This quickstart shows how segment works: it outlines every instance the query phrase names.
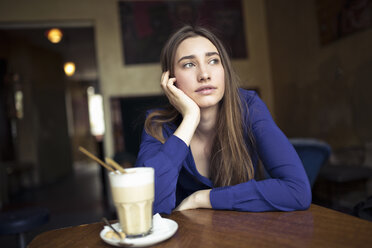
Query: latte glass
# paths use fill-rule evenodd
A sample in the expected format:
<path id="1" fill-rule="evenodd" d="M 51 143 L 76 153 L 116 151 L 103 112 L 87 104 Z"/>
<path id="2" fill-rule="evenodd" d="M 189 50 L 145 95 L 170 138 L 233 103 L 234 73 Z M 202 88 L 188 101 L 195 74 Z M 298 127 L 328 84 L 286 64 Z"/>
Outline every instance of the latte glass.
<path id="1" fill-rule="evenodd" d="M 152 224 L 152 216 L 154 196 L 154 169 L 147 167 L 138 167 L 134 168 L 125 169 L 126 173 L 112 172 L 109 173 L 109 177 L 113 199 L 115 205 L 121 228 L 121 231 L 125 233 L 129 237 L 138 237 L 145 236 L 151 232 Z"/>

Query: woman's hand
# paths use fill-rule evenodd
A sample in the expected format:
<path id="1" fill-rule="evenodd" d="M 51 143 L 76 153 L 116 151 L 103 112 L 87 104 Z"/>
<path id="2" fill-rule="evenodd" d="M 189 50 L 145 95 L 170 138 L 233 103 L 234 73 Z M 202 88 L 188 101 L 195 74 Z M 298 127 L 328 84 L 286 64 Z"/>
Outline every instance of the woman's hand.
<path id="1" fill-rule="evenodd" d="M 198 105 L 188 96 L 181 90 L 175 86 L 176 80 L 176 78 L 169 78 L 169 71 L 167 71 L 162 74 L 161 83 L 161 85 L 167 97 L 170 102 L 180 113 L 184 118 L 189 115 L 196 116 L 194 117 L 200 118 L 200 109 Z"/>
<path id="2" fill-rule="evenodd" d="M 169 78 L 169 71 L 162 73 L 161 85 L 169 101 L 177 110 L 184 117 L 180 125 L 173 134 L 182 140 L 189 146 L 192 138 L 198 125 L 200 121 L 200 109 L 198 105 L 188 96 L 181 90 L 175 86 L 176 78 Z"/>
<path id="3" fill-rule="evenodd" d="M 210 201 L 210 193 L 211 189 L 206 189 L 208 190 L 200 190 L 195 192 L 181 202 L 174 211 L 180 211 L 192 209 L 201 208 L 212 208 Z"/>

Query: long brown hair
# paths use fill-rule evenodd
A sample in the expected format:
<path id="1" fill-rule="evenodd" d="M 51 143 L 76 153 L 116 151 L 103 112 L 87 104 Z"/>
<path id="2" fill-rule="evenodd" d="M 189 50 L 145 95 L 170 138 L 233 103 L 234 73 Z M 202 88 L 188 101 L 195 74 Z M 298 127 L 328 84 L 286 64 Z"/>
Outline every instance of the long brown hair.
<path id="1" fill-rule="evenodd" d="M 201 27 L 195 27 L 186 25 L 170 36 L 161 53 L 161 66 L 163 72 L 170 70 L 170 75 L 174 76 L 174 59 L 177 48 L 182 41 L 188 38 L 199 36 L 204 37 L 211 41 L 218 50 L 225 73 L 225 91 L 224 96 L 219 104 L 219 112 L 216 124 L 216 133 L 212 147 L 210 157 L 210 173 L 211 179 L 215 187 L 233 185 L 248 181 L 254 177 L 254 169 L 249 147 L 253 148 L 254 139 L 250 132 L 250 128 L 244 125 L 243 116 L 243 107 L 248 112 L 247 106 L 241 102 L 238 91 L 238 78 L 232 67 L 228 54 L 222 43 L 212 32 L 205 28 Z M 182 117 L 176 109 L 170 105 L 168 109 L 156 110 L 149 114 L 145 122 L 145 131 L 163 143 L 165 142 L 163 135 L 163 125 L 170 122 L 178 124 Z M 244 138 L 248 136 L 248 141 Z"/>

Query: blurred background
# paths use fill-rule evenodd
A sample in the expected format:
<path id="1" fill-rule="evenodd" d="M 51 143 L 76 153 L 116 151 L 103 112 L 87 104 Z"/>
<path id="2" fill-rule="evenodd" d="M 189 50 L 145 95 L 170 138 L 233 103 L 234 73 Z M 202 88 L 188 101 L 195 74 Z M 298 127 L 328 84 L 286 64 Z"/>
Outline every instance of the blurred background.
<path id="1" fill-rule="evenodd" d="M 175 0 L 148 1 L 90 0 L 0 0 L 0 204 L 1 212 L 37 206 L 47 207 L 50 212 L 50 222 L 27 233 L 27 243 L 40 232 L 55 228 L 99 221 L 102 216 L 114 218 L 105 173 L 100 166 L 78 151 L 80 145 L 102 158 L 111 157 L 128 167 L 134 163 L 138 150 L 145 110 L 166 102 L 159 86 L 161 72 L 158 61 L 161 48 L 169 34 L 182 23 L 201 23 L 215 28 L 229 49 L 234 67 L 241 79 L 241 87 L 258 91 L 270 110 L 277 124 L 289 138 L 310 138 L 326 142 L 331 148 L 331 154 L 323 166 L 326 170 L 321 171 L 313 187 L 313 202 L 351 215 L 355 205 L 372 194 L 371 176 L 372 156 L 372 0 L 282 0 L 195 0 L 191 1 Z M 16 237 L 6 235 L 0 237 L 0 243 L 13 247 Z"/>

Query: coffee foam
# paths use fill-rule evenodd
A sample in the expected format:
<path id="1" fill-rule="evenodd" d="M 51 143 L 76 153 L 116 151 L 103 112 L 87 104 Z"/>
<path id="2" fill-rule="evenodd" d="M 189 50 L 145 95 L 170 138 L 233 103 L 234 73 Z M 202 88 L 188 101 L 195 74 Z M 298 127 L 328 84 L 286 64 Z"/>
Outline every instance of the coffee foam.
<path id="1" fill-rule="evenodd" d="M 133 168 L 125 169 L 126 173 L 114 172 L 110 172 L 109 174 L 110 182 L 112 187 L 134 187 L 149 184 L 154 182 L 154 169 L 149 167 L 136 167 L 138 168 Z"/>

